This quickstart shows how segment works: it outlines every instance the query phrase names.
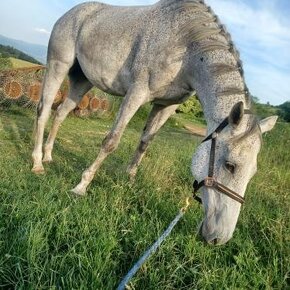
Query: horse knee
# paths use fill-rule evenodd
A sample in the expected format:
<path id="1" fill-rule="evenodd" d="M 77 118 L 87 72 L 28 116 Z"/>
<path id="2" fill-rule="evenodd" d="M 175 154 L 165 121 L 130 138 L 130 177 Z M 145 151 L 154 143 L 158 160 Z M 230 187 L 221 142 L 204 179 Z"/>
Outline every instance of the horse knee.
<path id="1" fill-rule="evenodd" d="M 145 141 L 141 140 L 139 147 L 139 152 L 143 153 L 144 152 L 145 152 L 148 146 L 148 140 Z"/>
<path id="2" fill-rule="evenodd" d="M 143 153 L 144 152 L 145 152 L 149 144 L 152 140 L 154 138 L 154 134 L 150 134 L 152 135 L 148 135 L 141 138 L 141 140 L 138 150 L 139 148 L 139 151 Z"/>
<path id="3" fill-rule="evenodd" d="M 65 103 L 63 103 L 59 105 L 55 113 L 55 117 L 54 118 L 55 122 L 59 123 L 63 122 L 68 114 L 75 106 L 71 108 L 72 107 L 67 106 Z"/>
<path id="4" fill-rule="evenodd" d="M 55 117 L 54 115 L 55 120 L 57 120 L 62 119 L 62 115 L 63 115 L 62 111 L 63 107 L 63 104 L 60 104 L 55 112 Z"/>
<path id="5" fill-rule="evenodd" d="M 107 153 L 111 153 L 117 149 L 119 142 L 119 136 L 115 133 L 109 133 L 105 138 L 102 143 L 102 147 L 105 152 Z"/>

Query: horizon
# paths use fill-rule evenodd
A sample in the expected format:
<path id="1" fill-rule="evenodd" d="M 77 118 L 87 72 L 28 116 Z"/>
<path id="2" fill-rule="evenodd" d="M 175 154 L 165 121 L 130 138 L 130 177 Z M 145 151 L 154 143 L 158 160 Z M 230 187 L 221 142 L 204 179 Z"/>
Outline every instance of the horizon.
<path id="1" fill-rule="evenodd" d="M 261 3 L 257 0 L 239 0 L 234 2 L 229 0 L 209 0 L 205 2 L 212 7 L 214 11 L 225 25 L 231 34 L 234 42 L 240 52 L 245 74 L 246 83 L 252 95 L 259 98 L 260 102 L 274 105 L 278 105 L 290 100 L 290 88 L 288 85 L 290 77 L 290 28 L 290 21 L 288 18 L 290 11 L 290 3 L 286 0 L 266 0 Z M 0 34 L 6 37 L 30 43 L 43 45 L 47 47 L 49 37 L 53 26 L 56 20 L 72 7 L 79 3 L 84 2 L 77 0 L 66 0 L 61 2 L 53 0 L 48 3 L 37 0 L 31 0 L 29 5 L 19 0 L 11 0 L 9 3 L 5 2 L 0 3 Z M 152 0 L 105 0 L 104 2 L 109 4 L 128 5 L 138 5 L 153 4 L 157 2 Z M 39 11 L 46 11 L 45 18 Z M 13 11 L 12 15 L 6 11 Z M 23 28 L 20 31 L 19 26 Z"/>

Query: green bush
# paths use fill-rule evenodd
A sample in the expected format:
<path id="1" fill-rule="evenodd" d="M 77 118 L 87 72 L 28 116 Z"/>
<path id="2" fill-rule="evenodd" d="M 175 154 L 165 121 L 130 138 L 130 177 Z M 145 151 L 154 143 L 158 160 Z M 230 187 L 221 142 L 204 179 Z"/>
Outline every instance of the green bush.
<path id="1" fill-rule="evenodd" d="M 255 113 L 257 114 L 259 118 L 263 119 L 273 115 L 277 115 L 279 110 L 278 108 L 269 104 L 254 103 L 253 105 Z"/>
<path id="2" fill-rule="evenodd" d="M 195 116 L 196 117 L 202 117 L 203 115 L 203 113 L 202 108 L 197 96 L 195 95 L 191 97 L 186 101 L 186 102 L 180 105 L 177 111 L 178 112 L 179 112 L 187 114 L 191 114 Z"/>
<path id="3" fill-rule="evenodd" d="M 283 105 L 278 106 L 279 110 L 278 113 L 279 115 L 284 121 L 289 122 L 290 122 L 290 101 L 288 101 L 282 104 Z"/>

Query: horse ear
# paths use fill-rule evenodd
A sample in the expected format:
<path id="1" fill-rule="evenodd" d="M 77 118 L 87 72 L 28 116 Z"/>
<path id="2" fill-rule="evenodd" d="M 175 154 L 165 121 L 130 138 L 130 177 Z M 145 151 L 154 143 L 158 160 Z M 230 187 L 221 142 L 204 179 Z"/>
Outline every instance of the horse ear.
<path id="1" fill-rule="evenodd" d="M 272 116 L 267 118 L 266 118 L 260 121 L 259 126 L 260 124 L 261 132 L 263 133 L 267 132 L 271 130 L 272 130 L 276 123 L 278 118 L 278 116 Z"/>
<path id="2" fill-rule="evenodd" d="M 243 117 L 244 113 L 244 103 L 241 101 L 234 105 L 230 113 L 229 118 L 229 124 L 233 126 L 233 127 L 237 127 L 240 123 Z"/>

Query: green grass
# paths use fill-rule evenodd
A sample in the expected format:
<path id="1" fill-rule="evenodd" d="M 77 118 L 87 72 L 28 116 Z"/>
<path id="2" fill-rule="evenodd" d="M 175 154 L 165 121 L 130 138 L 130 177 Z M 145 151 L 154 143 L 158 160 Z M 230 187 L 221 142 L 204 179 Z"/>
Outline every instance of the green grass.
<path id="1" fill-rule="evenodd" d="M 12 57 L 9 57 L 10 62 L 11 61 L 13 68 L 18 68 L 29 67 L 38 66 L 40 65 L 36 64 L 26 61 Z"/>
<path id="2" fill-rule="evenodd" d="M 23 109 L 11 109 L 0 113 L 0 289 L 114 289 L 133 264 L 164 230 L 184 204 L 184 199 L 191 194 L 192 177 L 190 171 L 191 156 L 199 141 L 184 131 L 166 126 L 153 143 L 142 163 L 135 184 L 130 184 L 124 171 L 136 147 L 139 137 L 140 126 L 129 126 L 117 151 L 107 159 L 92 183 L 85 198 L 75 198 L 69 192 L 79 181 L 83 170 L 94 160 L 103 137 L 111 125 L 111 121 L 91 118 L 85 119 L 69 117 L 61 128 L 54 150 L 54 163 L 45 166 L 47 171 L 45 176 L 36 176 L 31 173 L 32 130 L 34 119 L 32 113 Z M 289 289 L 290 251 L 289 209 L 290 177 L 290 125 L 278 124 L 275 130 L 265 136 L 263 148 L 259 160 L 259 171 L 248 188 L 247 201 L 242 211 L 233 239 L 225 246 L 215 247 L 206 245 L 196 237 L 196 229 L 202 216 L 202 209 L 194 203 L 158 252 L 144 265 L 130 283 L 132 289 Z"/>

